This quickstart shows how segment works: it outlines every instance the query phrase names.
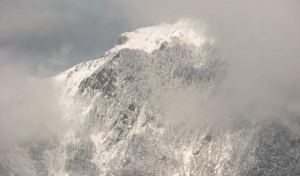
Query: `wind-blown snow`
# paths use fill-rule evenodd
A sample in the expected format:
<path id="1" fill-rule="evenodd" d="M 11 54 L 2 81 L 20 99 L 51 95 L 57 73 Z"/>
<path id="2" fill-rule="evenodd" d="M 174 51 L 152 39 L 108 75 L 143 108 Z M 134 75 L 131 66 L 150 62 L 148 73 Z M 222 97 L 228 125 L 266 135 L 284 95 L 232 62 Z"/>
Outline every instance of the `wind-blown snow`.
<path id="1" fill-rule="evenodd" d="M 163 42 L 171 42 L 173 38 L 178 38 L 184 42 L 188 44 L 194 45 L 198 47 L 205 43 L 206 40 L 204 36 L 199 32 L 204 30 L 198 23 L 192 20 L 188 19 L 182 19 L 177 22 L 173 24 L 164 23 L 160 25 L 143 28 L 138 29 L 132 32 L 127 32 L 122 34 L 121 36 L 126 36 L 129 40 L 123 44 L 115 46 L 111 51 L 119 50 L 125 48 L 134 49 L 138 49 L 143 50 L 149 53 L 159 48 Z"/>
<path id="2" fill-rule="evenodd" d="M 90 76 L 97 69 L 102 66 L 114 56 L 119 50 L 124 49 L 138 49 L 150 53 L 157 49 L 159 49 L 164 42 L 171 42 L 175 39 L 178 39 L 187 44 L 194 45 L 195 47 L 199 47 L 207 42 L 212 42 L 207 40 L 201 32 L 203 28 L 199 23 L 190 19 L 184 18 L 173 24 L 163 23 L 159 25 L 155 26 L 147 27 L 138 29 L 132 32 L 126 32 L 120 35 L 120 37 L 125 37 L 127 38 L 125 42 L 121 44 L 117 44 L 110 50 L 106 52 L 104 56 L 98 59 L 85 62 L 79 64 L 53 77 L 54 84 L 59 85 L 58 89 L 65 94 L 70 96 L 74 96 L 78 90 L 78 86 L 83 79 Z"/>

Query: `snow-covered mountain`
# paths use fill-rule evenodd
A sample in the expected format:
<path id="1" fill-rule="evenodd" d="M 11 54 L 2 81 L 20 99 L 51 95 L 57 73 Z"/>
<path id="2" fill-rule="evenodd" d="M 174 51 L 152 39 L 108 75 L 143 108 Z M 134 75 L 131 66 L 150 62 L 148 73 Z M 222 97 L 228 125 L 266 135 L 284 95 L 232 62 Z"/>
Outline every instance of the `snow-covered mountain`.
<path id="1" fill-rule="evenodd" d="M 228 120 L 226 129 L 221 129 L 212 124 L 209 117 L 203 117 L 198 107 L 205 103 L 217 88 L 226 71 L 225 61 L 214 47 L 213 42 L 200 32 L 204 30 L 198 23 L 188 19 L 183 19 L 173 24 L 166 24 L 138 29 L 134 31 L 121 34 L 115 46 L 99 59 L 81 63 L 52 78 L 48 79 L 60 95 L 59 102 L 63 110 L 63 116 L 69 127 L 64 133 L 49 138 L 36 140 L 13 151 L 20 151 L 23 159 L 19 163 L 28 163 L 21 168 L 13 167 L 22 164 L 8 160 L 10 164 L 0 164 L 0 171 L 6 175 L 12 174 L 19 175 L 76 175 L 80 176 L 107 175 L 123 176 L 128 175 L 175 175 L 179 176 L 192 175 L 300 175 L 300 139 L 294 129 L 299 129 L 299 124 L 294 123 L 294 128 L 289 127 L 285 124 L 274 120 L 259 118 L 249 121 L 243 118 L 235 118 Z"/>

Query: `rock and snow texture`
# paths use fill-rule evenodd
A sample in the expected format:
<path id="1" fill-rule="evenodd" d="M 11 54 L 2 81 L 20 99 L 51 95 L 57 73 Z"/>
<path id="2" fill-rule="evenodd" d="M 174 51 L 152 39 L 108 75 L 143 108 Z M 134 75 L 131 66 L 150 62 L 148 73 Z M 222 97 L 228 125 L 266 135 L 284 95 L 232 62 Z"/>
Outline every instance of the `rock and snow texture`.
<path id="1" fill-rule="evenodd" d="M 206 50 L 202 47 L 213 42 L 205 38 L 201 31 L 205 31 L 200 25 L 200 24 L 192 20 L 188 19 L 182 19 L 172 25 L 172 24 L 163 23 L 162 25 L 147 27 L 138 29 L 132 32 L 126 32 L 120 35 L 118 40 L 116 44 L 113 48 L 106 52 L 104 56 L 99 59 L 93 60 L 79 64 L 58 75 L 54 77 L 54 80 L 58 86 L 71 96 L 75 95 L 79 84 L 82 80 L 92 74 L 96 69 L 100 67 L 114 57 L 117 53 L 119 51 L 123 49 L 139 50 L 151 53 L 155 50 L 159 49 L 163 49 L 169 43 L 175 40 L 179 40 L 184 43 L 195 47 L 198 49 Z"/>
<path id="2" fill-rule="evenodd" d="M 38 175 L 73 175 L 83 176 L 110 175 L 119 176 L 160 175 L 194 176 L 203 175 L 300 175 L 300 138 L 287 126 L 277 121 L 261 119 L 254 121 L 249 121 L 243 118 L 231 119 L 227 123 L 233 127 L 224 130 L 210 125 L 209 121 L 201 119 L 192 104 L 203 103 L 216 88 L 224 73 L 224 61 L 213 47 L 211 41 L 206 39 L 199 31 L 199 25 L 191 20 L 185 19 L 173 24 L 164 24 L 157 26 L 142 28 L 132 32 L 122 34 L 114 47 L 99 59 L 82 63 L 50 79 L 62 95 L 60 101 L 64 111 L 64 116 L 70 127 L 67 132 L 48 139 L 40 139 L 26 145 L 22 150 L 22 155 L 26 155 L 26 160 L 31 160 L 26 167 L 27 173 L 34 173 Z M 0 163 L 0 171 L 10 174 L 22 175 L 19 170 L 6 164 Z M 197 93 L 197 100 L 190 98 L 193 93 Z M 298 128 L 299 124 L 293 123 Z"/>
<path id="3" fill-rule="evenodd" d="M 187 44 L 193 45 L 199 47 L 208 41 L 207 40 L 200 31 L 204 32 L 204 29 L 200 25 L 200 24 L 192 20 L 188 19 L 182 19 L 172 25 L 170 24 L 164 23 L 158 26 L 154 26 L 143 28 L 138 29 L 132 32 L 127 32 L 122 34 L 113 50 L 114 51 L 126 48 L 133 49 L 137 49 L 145 51 L 149 53 L 153 52 L 155 50 L 160 48 L 162 43 L 167 42 L 171 42 L 175 37 L 183 41 Z"/>

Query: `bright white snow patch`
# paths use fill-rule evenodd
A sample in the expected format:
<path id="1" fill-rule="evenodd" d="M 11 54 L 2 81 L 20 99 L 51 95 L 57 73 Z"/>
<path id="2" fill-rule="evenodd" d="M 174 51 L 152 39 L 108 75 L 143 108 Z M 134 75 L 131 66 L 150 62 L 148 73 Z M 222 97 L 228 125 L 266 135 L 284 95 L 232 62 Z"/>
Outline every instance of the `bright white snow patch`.
<path id="1" fill-rule="evenodd" d="M 204 44 L 206 40 L 202 33 L 203 29 L 198 22 L 188 19 L 182 19 L 174 24 L 170 24 L 164 23 L 160 25 L 156 26 L 147 27 L 138 29 L 132 32 L 127 32 L 120 35 L 129 38 L 124 44 L 117 45 L 109 51 L 116 51 L 125 48 L 134 49 L 138 49 L 143 50 L 149 53 L 159 48 L 163 42 L 171 42 L 173 38 L 178 38 L 188 44 L 194 45 L 198 47 Z"/>

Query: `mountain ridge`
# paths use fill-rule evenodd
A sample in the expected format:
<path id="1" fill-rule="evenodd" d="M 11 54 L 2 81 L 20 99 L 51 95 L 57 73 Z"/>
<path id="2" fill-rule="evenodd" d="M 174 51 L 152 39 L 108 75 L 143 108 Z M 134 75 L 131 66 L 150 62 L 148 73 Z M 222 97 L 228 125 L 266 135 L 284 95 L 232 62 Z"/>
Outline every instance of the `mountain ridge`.
<path id="1" fill-rule="evenodd" d="M 199 31 L 203 30 L 198 22 L 188 18 L 180 18 L 177 22 L 173 24 L 163 23 L 157 26 L 146 27 L 144 28 L 140 28 L 132 32 L 126 32 L 120 35 L 118 40 L 115 46 L 111 49 L 106 52 L 101 58 L 80 63 L 61 73 L 51 78 L 54 82 L 69 78 L 74 72 L 78 72 L 80 68 L 82 73 L 85 69 L 86 75 L 76 75 L 79 79 L 69 84 L 74 84 L 78 85 L 82 77 L 86 77 L 90 75 L 96 68 L 100 67 L 105 64 L 108 60 L 120 50 L 125 49 L 136 49 L 144 51 L 150 53 L 158 49 L 175 39 L 179 40 L 200 49 L 202 45 L 212 44 L 212 40 L 206 39 Z M 127 40 L 120 43 L 120 41 L 124 36 Z M 71 91 L 71 96 L 75 94 L 76 90 Z"/>

